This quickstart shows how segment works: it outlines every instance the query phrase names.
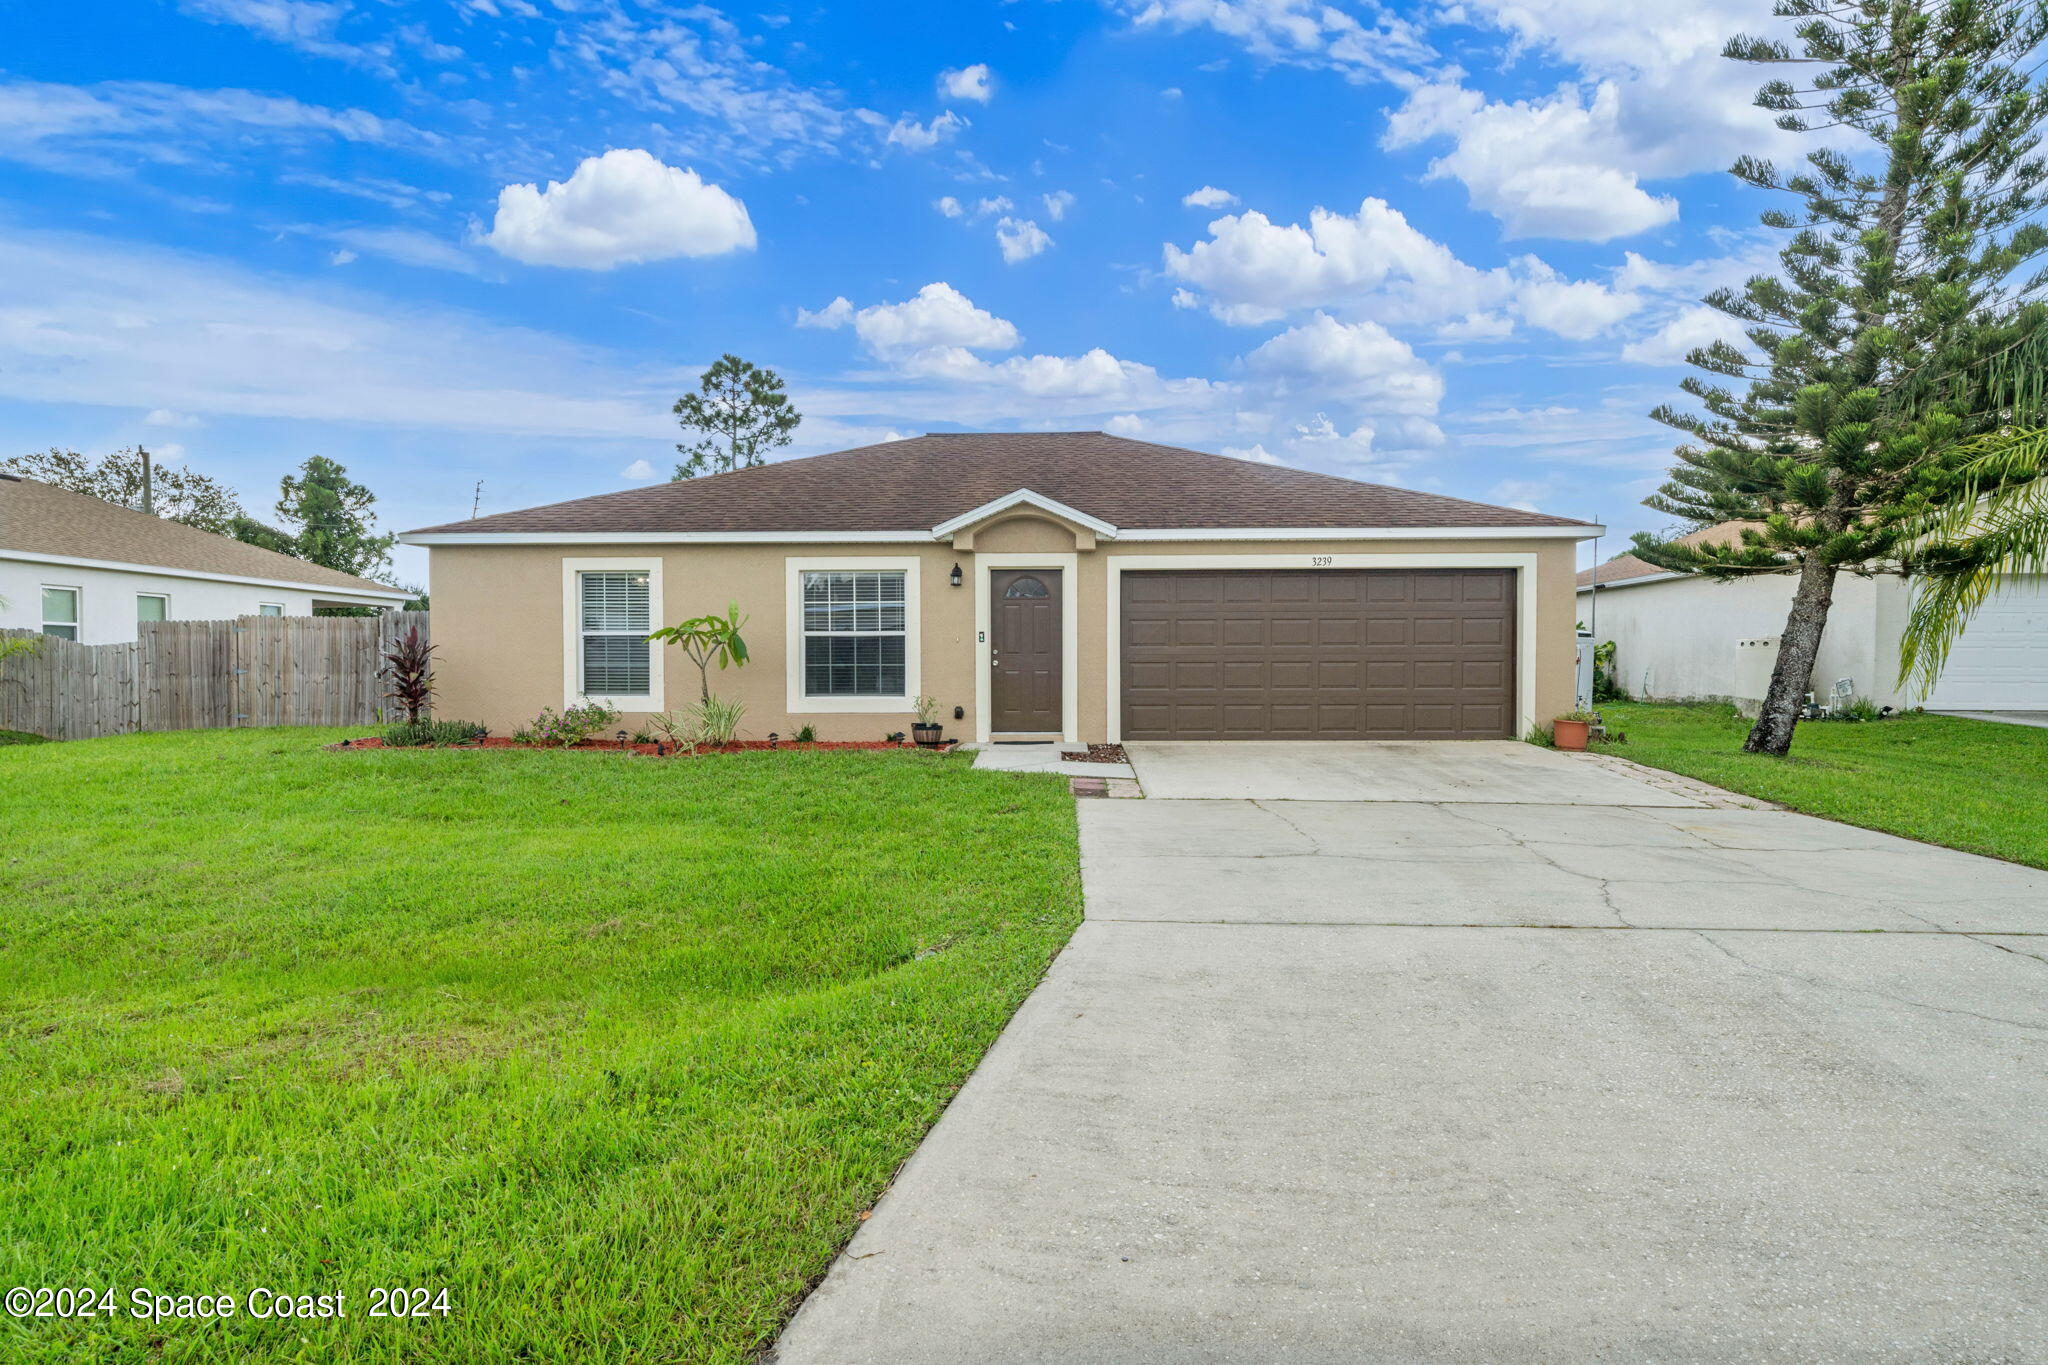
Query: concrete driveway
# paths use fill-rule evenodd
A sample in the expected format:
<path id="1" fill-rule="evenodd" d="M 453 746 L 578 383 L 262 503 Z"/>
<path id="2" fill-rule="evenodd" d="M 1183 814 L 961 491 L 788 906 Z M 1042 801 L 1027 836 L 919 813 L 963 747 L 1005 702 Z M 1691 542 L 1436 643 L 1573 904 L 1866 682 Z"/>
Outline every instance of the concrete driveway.
<path id="1" fill-rule="evenodd" d="M 856 1362 L 2048 1361 L 2048 875 L 1783 812 L 1732 808 L 1524 746 L 1354 746 L 1314 756 L 1290 746 L 1130 746 L 1149 800 L 1081 803 L 1087 921 L 778 1345 L 781 1365 Z"/>

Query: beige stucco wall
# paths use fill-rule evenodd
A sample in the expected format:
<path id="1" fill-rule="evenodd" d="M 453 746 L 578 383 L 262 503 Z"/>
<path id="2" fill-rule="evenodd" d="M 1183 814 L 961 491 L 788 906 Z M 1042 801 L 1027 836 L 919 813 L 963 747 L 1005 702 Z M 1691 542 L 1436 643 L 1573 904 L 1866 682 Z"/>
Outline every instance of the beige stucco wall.
<path id="1" fill-rule="evenodd" d="M 566 703 L 564 560 L 634 560 L 660 566 L 662 623 L 721 609 L 734 600 L 747 617 L 751 664 L 711 676 L 714 692 L 746 703 L 745 733 L 756 738 L 813 724 L 821 738 L 872 739 L 909 726 L 911 713 L 791 710 L 788 693 L 790 560 L 916 559 L 922 689 L 940 703 L 947 734 L 973 740 L 978 732 L 976 685 L 982 646 L 975 640 L 980 555 L 1075 555 L 1075 580 L 1065 586 L 1065 608 L 1075 614 L 1078 740 L 1100 741 L 1110 734 L 1109 563 L 1132 556 L 1186 559 L 1249 557 L 1261 567 L 1312 567 L 1317 556 L 1343 556 L 1342 565 L 1399 564 L 1406 556 L 1449 556 L 1481 562 L 1526 555 L 1535 563 L 1534 720 L 1545 721 L 1572 707 L 1575 548 L 1570 540 L 1440 540 L 1288 542 L 1100 542 L 1057 521 L 1026 514 L 1000 519 L 962 536 L 972 549 L 943 544 L 433 546 L 429 551 L 434 635 L 439 652 L 437 714 L 481 721 L 502 735 L 530 720 L 542 708 Z M 663 694 L 667 707 L 681 707 L 696 697 L 697 673 L 678 650 L 663 650 Z M 966 580 L 962 588 L 950 588 L 947 575 L 957 562 Z M 624 724 L 636 728 L 646 713 L 629 713 Z"/>

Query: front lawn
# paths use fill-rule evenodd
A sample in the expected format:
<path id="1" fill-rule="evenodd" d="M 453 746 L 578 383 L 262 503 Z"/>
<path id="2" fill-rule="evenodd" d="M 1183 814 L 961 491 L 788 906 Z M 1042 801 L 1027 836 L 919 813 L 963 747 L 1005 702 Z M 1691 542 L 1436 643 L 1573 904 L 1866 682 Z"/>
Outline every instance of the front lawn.
<path id="1" fill-rule="evenodd" d="M 122 1315 L 85 1322 L 0 1319 L 0 1357 L 12 1361 L 741 1361 L 772 1335 L 948 1101 L 1079 920 L 1074 804 L 1058 779 L 970 772 L 967 759 L 908 752 L 754 754 L 671 761 L 576 753 L 319 751 L 340 732 L 267 730 L 135 736 L 0 751 L 0 1056 L 1 1284 L 113 1287 Z M 128 1317 L 130 1291 L 245 1295 L 256 1289 L 345 1296 L 346 1319 L 145 1323 Z M 374 1286 L 447 1287 L 453 1312 L 410 1321 L 368 1317 Z"/>
<path id="2" fill-rule="evenodd" d="M 1615 755 L 1847 823 L 2040 867 L 2048 867 L 2048 817 L 2043 814 L 2043 793 L 2048 791 L 2048 730 L 1915 713 L 1876 722 L 1801 722 L 1788 759 L 1743 754 L 1741 744 L 1751 724 L 1731 707 L 1630 703 L 1599 706 L 1608 727 L 1625 732 L 1628 742 L 1610 747 Z"/>

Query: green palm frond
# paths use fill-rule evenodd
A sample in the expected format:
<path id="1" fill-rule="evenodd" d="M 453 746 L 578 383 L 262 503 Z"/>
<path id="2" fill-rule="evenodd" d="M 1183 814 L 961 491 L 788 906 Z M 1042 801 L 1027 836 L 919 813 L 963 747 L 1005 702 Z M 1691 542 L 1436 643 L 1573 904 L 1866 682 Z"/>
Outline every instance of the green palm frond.
<path id="1" fill-rule="evenodd" d="M 1976 455 L 1960 471 L 1962 482 L 1958 495 L 1909 531 L 1917 545 L 1906 561 L 1921 583 L 1901 644 L 1900 680 L 1923 693 L 1933 688 L 1952 647 L 1979 608 L 2013 576 L 2048 572 L 2048 427 L 2007 430 L 1978 439 Z"/>

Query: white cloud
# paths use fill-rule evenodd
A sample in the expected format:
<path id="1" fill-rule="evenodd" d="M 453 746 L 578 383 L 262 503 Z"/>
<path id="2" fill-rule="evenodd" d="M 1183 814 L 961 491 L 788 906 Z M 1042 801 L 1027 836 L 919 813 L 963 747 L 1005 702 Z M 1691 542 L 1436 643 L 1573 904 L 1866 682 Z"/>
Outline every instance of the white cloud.
<path id="1" fill-rule="evenodd" d="M 1076 201 L 1076 196 L 1071 191 L 1061 190 L 1041 196 L 1046 215 L 1050 221 L 1062 222 L 1067 212 Z"/>
<path id="2" fill-rule="evenodd" d="M 358 109 L 335 109 L 241 89 L 199 89 L 148 82 L 110 82 L 89 86 L 0 81 L 0 157 L 72 173 L 103 174 L 132 162 L 186 163 L 203 154 L 217 158 L 242 145 L 289 146 L 339 139 L 350 143 L 401 146 L 416 150 L 432 150 L 442 140 L 411 125 Z"/>
<path id="3" fill-rule="evenodd" d="M 262 37 L 310 54 L 356 62 L 389 72 L 389 47 L 384 45 L 366 46 L 340 41 L 335 34 L 341 20 L 350 10 L 342 0 L 180 0 L 180 10 L 199 18 L 246 28 Z"/>
<path id="4" fill-rule="evenodd" d="M 1015 206 L 1007 196 L 998 195 L 991 197 L 984 197 L 978 200 L 974 208 L 974 216 L 979 217 L 995 214 L 1008 213 Z"/>
<path id="5" fill-rule="evenodd" d="M 645 457 L 635 460 L 620 472 L 620 478 L 630 481 L 646 481 L 659 477 L 659 472 Z"/>
<path id="6" fill-rule="evenodd" d="M 947 69 L 940 73 L 937 83 L 939 93 L 948 98 L 971 101 L 986 104 L 990 101 L 993 91 L 990 67 L 984 63 L 977 63 L 958 69 Z"/>
<path id="7" fill-rule="evenodd" d="M 1239 197 L 1233 193 L 1213 186 L 1206 185 L 1184 196 L 1181 202 L 1184 206 L 1209 209 L 1236 205 L 1239 201 Z"/>
<path id="8" fill-rule="evenodd" d="M 338 267 L 350 264 L 358 259 L 357 252 L 344 248 L 333 251 L 329 258 L 330 265 Z"/>
<path id="9" fill-rule="evenodd" d="M 1510 237 L 1547 236 L 1599 242 L 1632 235 L 1675 221 L 1680 210 L 1676 198 L 1643 191 L 1628 163 L 1618 88 L 1610 82 L 1600 82 L 1587 103 L 1572 89 L 1539 101 L 1491 102 L 1455 84 L 1431 84 L 1413 92 L 1391 118 L 1383 143 L 1396 150 L 1444 136 L 1456 141 L 1453 150 L 1430 163 L 1428 179 L 1454 178 L 1464 183 L 1474 206 L 1500 219 Z"/>
<path id="10" fill-rule="evenodd" d="M 955 196 L 945 195 L 934 201 L 934 207 L 941 215 L 950 219 L 958 219 L 962 217 L 965 211 L 959 200 Z"/>
<path id="11" fill-rule="evenodd" d="M 1307 322 L 1271 338 L 1246 356 L 1247 367 L 1284 393 L 1304 391 L 1341 397 L 1373 410 L 1411 417 L 1434 417 L 1444 396 L 1444 380 L 1403 342 L 1372 321 L 1345 324 L 1319 311 Z"/>
<path id="12" fill-rule="evenodd" d="M 1404 78 L 1409 68 L 1432 57 L 1432 51 L 1413 24 L 1370 1 L 1360 7 L 1365 20 L 1322 0 L 1111 0 L 1115 7 L 1130 16 L 1136 28 L 1209 29 L 1241 44 L 1248 53 L 1263 62 L 1333 70 L 1354 81 Z"/>
<path id="13" fill-rule="evenodd" d="M 1629 362 L 1658 366 L 1682 366 L 1691 350 L 1707 347 L 1716 341 L 1727 341 L 1746 351 L 1751 349 L 1739 321 L 1711 307 L 1697 305 L 1683 310 L 1650 334 L 1631 342 L 1622 349 L 1621 358 Z"/>
<path id="14" fill-rule="evenodd" d="M 1529 50 L 1576 71 L 1578 77 L 1537 98 L 1495 100 L 1464 88 L 1455 69 L 1409 83 L 1409 97 L 1390 119 L 1386 145 L 1399 147 L 1448 138 L 1453 148 L 1432 164 L 1432 173 L 1462 179 L 1475 205 L 1499 216 L 1512 235 L 1549 235 L 1603 241 L 1667 223 L 1677 214 L 1673 200 L 1642 188 L 1644 182 L 1721 169 L 1739 152 L 1779 155 L 1793 142 L 1752 100 L 1761 76 L 1755 68 L 1719 57 L 1729 36 L 1778 28 L 1769 0 L 1691 0 L 1685 5 L 1648 6 L 1637 0 L 1465 0 L 1448 14 L 1456 21 L 1496 29 L 1510 39 L 1503 65 Z"/>
<path id="15" fill-rule="evenodd" d="M 1463 262 L 1446 246 L 1420 232 L 1382 199 L 1366 198 L 1354 216 L 1314 209 L 1307 226 L 1276 224 L 1255 209 L 1211 221 L 1208 238 L 1184 250 L 1169 244 L 1163 249 L 1167 275 L 1205 291 L 1212 314 L 1233 325 L 1264 325 L 1306 309 L 1336 309 L 1389 323 L 1433 325 L 1448 339 L 1495 339 L 1508 334 L 1511 317 L 1576 340 L 1592 336 L 1632 313 L 1641 302 L 1634 294 L 1592 281 L 1566 281 L 1536 256 L 1522 256 L 1504 267 L 1482 270 Z"/>
<path id="16" fill-rule="evenodd" d="M 1146 431 L 1146 422 L 1134 413 L 1122 413 L 1109 418 L 1104 425 L 1104 430 L 1111 434 L 1126 437 L 1135 437 Z"/>
<path id="17" fill-rule="evenodd" d="M 1034 257 L 1053 245 L 1053 239 L 1033 221 L 1005 217 L 998 221 L 995 234 L 1004 261 L 1012 265 Z"/>
<path id="18" fill-rule="evenodd" d="M 530 329 L 490 323 L 465 313 L 304 279 L 281 281 L 215 261 L 131 242 L 0 229 L 0 277 L 8 281 L 9 307 L 0 313 L 0 396 L 36 402 L 154 408 L 199 415 L 289 419 L 354 426 L 575 438 L 661 439 L 670 427 L 675 375 Z"/>
<path id="19" fill-rule="evenodd" d="M 340 244 L 337 256 L 346 253 L 347 260 L 330 259 L 330 264 L 348 264 L 363 254 L 377 255 L 409 266 L 446 270 L 478 277 L 489 277 L 492 273 L 473 255 L 457 244 L 432 233 L 401 227 L 350 227 L 334 229 L 306 228 L 315 235 Z"/>
<path id="20" fill-rule="evenodd" d="M 972 350 L 1008 350 L 1018 345 L 1019 333 L 1011 323 L 980 308 L 946 282 L 926 284 L 913 298 L 898 303 L 873 305 L 856 311 L 845 297 L 835 298 L 826 308 L 813 312 L 798 310 L 798 325 L 830 329 L 851 325 L 868 353 L 882 359 L 898 359 L 932 347 Z"/>
<path id="21" fill-rule="evenodd" d="M 928 151 L 942 142 L 949 140 L 970 125 L 969 121 L 948 109 L 922 125 L 908 116 L 899 119 L 889 128 L 884 141 L 890 145 L 900 146 L 911 152 Z"/>
<path id="22" fill-rule="evenodd" d="M 146 425 L 171 428 L 188 428 L 200 426 L 200 419 L 193 415 L 166 408 L 156 408 L 147 413 L 143 420 Z"/>
<path id="23" fill-rule="evenodd" d="M 643 149 L 615 149 L 582 162 L 567 182 L 549 182 L 545 191 L 532 184 L 508 185 L 500 194 L 493 229 L 482 239 L 499 252 L 526 263 L 603 270 L 620 265 L 685 256 L 716 255 L 755 247 L 755 233 L 743 203 L 719 187 L 704 181 L 694 171 L 665 165 Z"/>

